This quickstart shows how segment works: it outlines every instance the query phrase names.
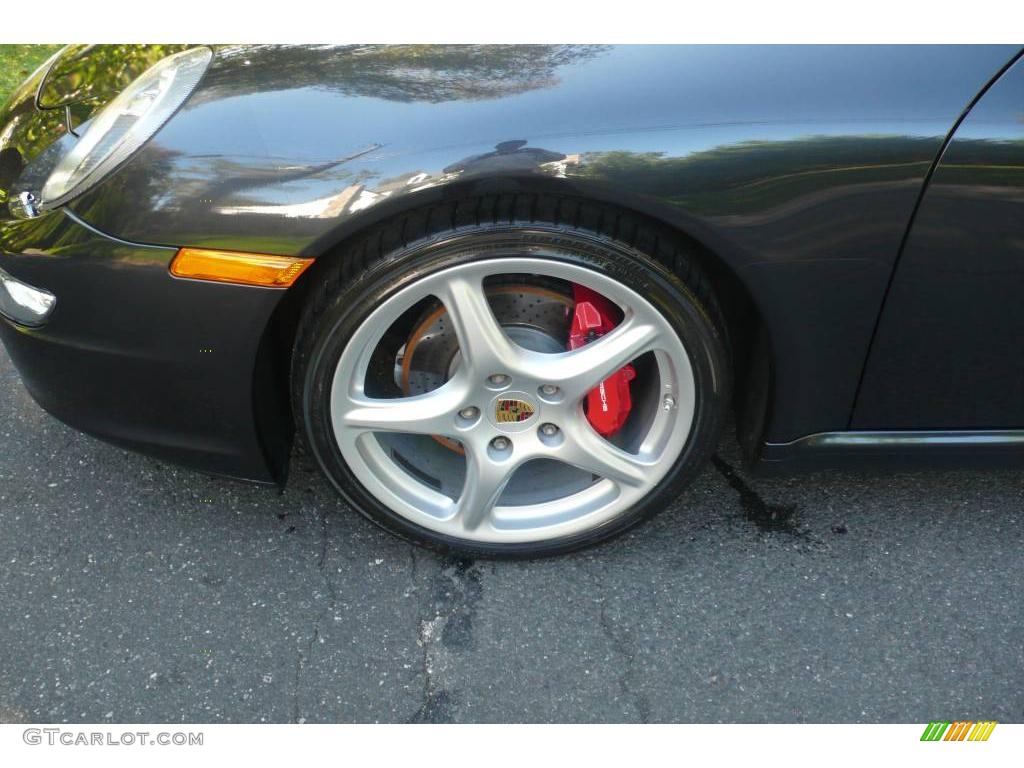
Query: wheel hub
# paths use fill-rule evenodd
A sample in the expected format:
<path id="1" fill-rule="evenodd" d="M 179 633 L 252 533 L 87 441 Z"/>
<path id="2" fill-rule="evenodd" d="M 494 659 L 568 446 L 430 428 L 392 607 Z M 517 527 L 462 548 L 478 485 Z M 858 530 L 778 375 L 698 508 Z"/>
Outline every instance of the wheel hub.
<path id="1" fill-rule="evenodd" d="M 488 409 L 488 417 L 495 428 L 502 432 L 509 433 L 515 433 L 522 432 L 533 427 L 539 420 L 540 404 L 524 392 L 518 391 L 502 392 L 492 399 Z"/>
<path id="2" fill-rule="evenodd" d="M 573 296 L 544 286 L 525 283 L 490 287 L 486 293 L 496 318 L 509 338 L 523 348 L 538 352 L 553 354 L 564 350 L 571 318 Z M 406 395 L 423 394 L 437 388 L 453 376 L 461 361 L 457 335 L 453 331 L 446 308 L 442 305 L 428 310 L 409 336 L 398 370 L 398 384 Z M 490 422 L 503 433 L 521 432 L 536 423 L 535 413 L 540 409 L 538 403 L 526 393 L 511 394 L 495 397 L 486 409 Z M 458 442 L 442 436 L 434 436 L 435 441 L 461 455 L 465 451 Z"/>

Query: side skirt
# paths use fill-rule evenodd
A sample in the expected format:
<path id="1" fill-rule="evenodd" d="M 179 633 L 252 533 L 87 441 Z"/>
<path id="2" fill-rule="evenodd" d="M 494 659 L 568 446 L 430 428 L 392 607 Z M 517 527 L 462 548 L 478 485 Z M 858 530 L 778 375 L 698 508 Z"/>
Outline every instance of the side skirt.
<path id="1" fill-rule="evenodd" d="M 779 474 L 830 469 L 859 470 L 889 470 L 980 468 L 1024 468 L 1024 430 L 950 431 L 844 431 L 813 434 L 786 443 L 764 443 L 753 469 L 766 474 Z"/>

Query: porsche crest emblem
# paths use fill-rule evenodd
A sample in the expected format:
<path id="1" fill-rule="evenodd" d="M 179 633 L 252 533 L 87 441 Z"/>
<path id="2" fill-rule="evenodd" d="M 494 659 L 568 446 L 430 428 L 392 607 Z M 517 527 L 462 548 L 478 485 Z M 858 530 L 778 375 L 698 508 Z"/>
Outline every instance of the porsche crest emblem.
<path id="1" fill-rule="evenodd" d="M 495 418 L 498 423 L 519 423 L 524 422 L 531 418 L 535 412 L 534 406 L 527 402 L 522 400 L 511 398 L 505 398 L 496 400 L 495 413 Z"/>

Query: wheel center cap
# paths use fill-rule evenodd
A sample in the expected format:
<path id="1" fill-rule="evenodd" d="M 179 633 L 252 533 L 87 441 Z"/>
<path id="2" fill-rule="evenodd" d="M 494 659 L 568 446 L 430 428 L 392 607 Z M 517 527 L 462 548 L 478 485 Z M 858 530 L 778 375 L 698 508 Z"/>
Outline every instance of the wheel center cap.
<path id="1" fill-rule="evenodd" d="M 524 392 L 511 391 L 501 393 L 492 400 L 488 410 L 488 417 L 492 424 L 501 431 L 511 433 L 520 432 L 530 428 L 537 417 L 539 409 L 538 403 Z"/>

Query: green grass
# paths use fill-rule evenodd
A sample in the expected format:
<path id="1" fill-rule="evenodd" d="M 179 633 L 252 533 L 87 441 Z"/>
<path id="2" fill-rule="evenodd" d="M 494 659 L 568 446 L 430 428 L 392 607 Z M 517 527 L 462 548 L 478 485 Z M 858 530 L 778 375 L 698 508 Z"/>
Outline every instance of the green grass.
<path id="1" fill-rule="evenodd" d="M 0 105 L 6 102 L 8 98 L 19 85 L 41 64 L 61 46 L 45 44 L 2 44 L 0 48 Z"/>

